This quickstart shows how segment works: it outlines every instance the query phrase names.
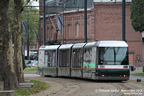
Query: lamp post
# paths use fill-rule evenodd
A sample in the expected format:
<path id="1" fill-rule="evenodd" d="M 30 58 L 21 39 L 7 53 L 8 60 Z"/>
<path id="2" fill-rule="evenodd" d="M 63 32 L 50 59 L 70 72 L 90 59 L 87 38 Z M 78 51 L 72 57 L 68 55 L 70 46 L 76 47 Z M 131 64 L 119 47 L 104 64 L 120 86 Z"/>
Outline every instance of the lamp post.
<path id="1" fill-rule="evenodd" d="M 43 0 L 43 45 L 45 45 L 46 39 L 45 30 L 46 32 L 45 28 L 46 30 L 45 17 L 45 0 Z"/>
<path id="2" fill-rule="evenodd" d="M 138 70 L 138 65 L 140 58 L 140 54 L 137 54 L 137 72 Z"/>
<path id="3" fill-rule="evenodd" d="M 34 31 L 36 35 L 37 40 L 36 41 L 38 44 L 38 35 L 35 29 Z M 38 21 L 34 20 L 34 24 L 36 24 L 36 22 Z"/>
<path id="4" fill-rule="evenodd" d="M 29 24 L 28 19 L 29 14 L 27 14 L 27 60 L 29 60 L 29 25 L 28 22 Z"/>

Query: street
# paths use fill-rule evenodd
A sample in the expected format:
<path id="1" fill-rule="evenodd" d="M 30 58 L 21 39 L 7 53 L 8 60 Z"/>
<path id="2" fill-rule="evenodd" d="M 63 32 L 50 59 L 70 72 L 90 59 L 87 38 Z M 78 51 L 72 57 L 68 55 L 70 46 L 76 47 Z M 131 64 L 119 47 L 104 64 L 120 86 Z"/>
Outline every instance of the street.
<path id="1" fill-rule="evenodd" d="M 50 84 L 51 87 L 45 91 L 43 92 L 38 93 L 31 96 L 128 96 L 126 95 L 130 94 L 130 96 L 135 96 L 135 94 L 138 94 L 138 96 L 144 96 L 141 94 L 144 94 L 144 82 L 137 82 L 136 79 L 142 79 L 140 80 L 144 81 L 144 77 L 140 76 L 136 76 L 132 75 L 130 76 L 130 80 L 128 81 L 119 82 L 111 81 L 108 82 L 102 81 L 103 82 L 99 81 L 88 80 L 80 79 L 69 78 L 51 77 L 46 77 L 35 74 L 24 74 L 26 80 L 27 79 L 32 79 L 42 81 L 47 83 Z"/>

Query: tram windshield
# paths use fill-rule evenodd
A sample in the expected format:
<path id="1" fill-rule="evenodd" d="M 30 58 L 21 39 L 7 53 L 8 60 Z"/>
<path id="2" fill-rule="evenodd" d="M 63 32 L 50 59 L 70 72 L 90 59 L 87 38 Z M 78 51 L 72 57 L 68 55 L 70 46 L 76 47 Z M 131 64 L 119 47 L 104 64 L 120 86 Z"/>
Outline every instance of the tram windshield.
<path id="1" fill-rule="evenodd" d="M 128 65 L 128 48 L 124 47 L 100 47 L 99 54 L 99 59 L 100 57 L 99 62 L 99 64 L 102 65 Z"/>

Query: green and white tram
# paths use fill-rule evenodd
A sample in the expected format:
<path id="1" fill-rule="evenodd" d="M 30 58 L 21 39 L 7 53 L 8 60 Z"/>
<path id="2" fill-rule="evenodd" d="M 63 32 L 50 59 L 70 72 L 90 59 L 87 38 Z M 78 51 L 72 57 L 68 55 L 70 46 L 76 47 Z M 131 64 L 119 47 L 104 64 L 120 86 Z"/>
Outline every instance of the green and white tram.
<path id="1" fill-rule="evenodd" d="M 98 47 L 98 64 L 96 70 L 97 71 L 96 74 L 96 79 L 101 80 L 128 80 L 129 78 L 130 71 L 129 67 L 128 56 L 128 46 L 126 42 L 122 41 L 99 41 L 97 45 Z"/>
<path id="2" fill-rule="evenodd" d="M 84 47 L 86 43 L 77 43 L 75 44 L 74 44 L 72 48 L 71 59 L 71 77 L 76 77 L 83 78 L 83 68 L 82 63 L 83 65 L 83 59 Z"/>
<path id="3" fill-rule="evenodd" d="M 97 52 L 97 42 L 89 42 L 91 43 L 87 43 L 84 48 L 83 63 L 83 78 L 96 79 L 95 77 L 96 75 L 96 68 L 98 67 L 96 67 L 98 63 L 97 60 L 98 62 L 97 58 L 98 60 L 97 55 L 98 57 Z"/>
<path id="4" fill-rule="evenodd" d="M 129 67 L 128 56 L 128 46 L 126 42 L 122 41 L 95 41 L 97 42 L 81 43 L 72 44 L 54 45 L 50 45 L 43 47 L 45 46 L 40 47 L 39 52 L 39 59 L 38 70 L 39 74 L 43 75 L 60 76 L 72 77 L 85 78 L 96 80 L 121 80 L 119 81 L 125 80 L 129 80 L 130 71 Z"/>
<path id="5" fill-rule="evenodd" d="M 65 45 L 61 45 L 59 48 L 58 55 L 59 53 L 58 58 L 58 76 L 64 76 L 71 77 L 71 69 L 70 71 L 71 63 L 71 53 L 73 44 L 63 44 Z"/>
<path id="6" fill-rule="evenodd" d="M 58 72 L 57 66 L 59 65 L 57 65 L 58 59 L 58 49 L 60 45 L 52 45 L 48 46 L 41 46 L 39 49 L 39 57 L 38 61 L 39 59 L 38 68 L 38 72 L 40 75 L 44 75 L 57 76 Z"/>

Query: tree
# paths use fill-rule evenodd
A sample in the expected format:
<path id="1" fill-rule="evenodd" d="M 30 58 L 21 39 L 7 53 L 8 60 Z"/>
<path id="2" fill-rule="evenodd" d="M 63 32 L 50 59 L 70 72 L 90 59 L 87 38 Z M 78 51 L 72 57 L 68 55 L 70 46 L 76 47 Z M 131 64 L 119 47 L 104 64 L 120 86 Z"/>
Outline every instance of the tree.
<path id="1" fill-rule="evenodd" d="M 30 1 L 31 0 L 26 0 L 26 1 L 22 6 L 22 0 L 14 0 L 14 37 L 15 35 L 14 40 L 14 47 L 15 45 L 14 49 L 14 53 L 15 61 L 14 59 L 16 67 L 16 71 L 19 83 L 20 82 L 24 82 L 23 69 L 22 54 L 22 41 L 21 26 L 21 13 L 23 10 L 26 4 L 27 5 Z"/>
<path id="2" fill-rule="evenodd" d="M 22 6 L 21 0 L 14 0 L 14 54 L 15 60 L 14 60 L 16 67 L 16 71 L 18 80 L 20 83 L 24 82 L 23 70 L 22 57 L 22 41 L 21 26 L 21 18 L 20 20 L 21 16 Z"/>
<path id="3" fill-rule="evenodd" d="M 1 0 L 0 3 L 0 65 L 1 69 L 0 70 L 3 70 L 1 71 L 2 77 L 2 81 L 4 81 L 4 89 L 17 89 L 19 88 L 16 74 L 14 66 L 13 57 L 12 39 L 12 33 L 11 35 L 10 25 L 8 12 L 8 8 L 9 0 Z"/>
<path id="4" fill-rule="evenodd" d="M 34 31 L 35 29 L 38 33 L 38 29 L 39 25 L 38 27 L 39 23 L 38 25 L 39 21 L 38 23 L 39 17 L 39 13 L 37 9 L 33 7 L 32 8 L 30 7 L 25 7 L 23 12 L 22 10 L 21 16 L 21 20 L 25 22 L 27 25 L 29 33 L 29 40 L 30 42 L 34 42 L 36 38 L 35 36 L 36 36 Z M 23 35 L 27 34 L 25 33 L 25 28 L 21 27 L 24 29 L 23 31 Z M 26 42 L 27 38 L 28 37 L 24 38 Z"/>
<path id="5" fill-rule="evenodd" d="M 39 14 L 38 10 L 34 7 L 25 7 L 23 11 L 21 13 L 21 21 L 24 21 L 27 25 L 27 18 L 28 16 L 29 26 L 29 41 L 31 41 L 31 42 L 35 40 L 35 35 L 34 31 L 35 29 L 38 33 L 38 22 L 34 22 L 34 21 L 38 21 L 39 19 Z M 12 35 L 13 41 L 14 44 L 14 14 L 13 16 L 14 8 L 14 0 L 10 0 L 9 5 L 9 11 L 10 23 Z M 24 35 L 26 34 L 24 26 L 22 24 L 21 29 L 22 27 L 23 37 L 22 35 L 23 39 L 25 36 Z M 25 2 L 26 1 L 22 0 L 22 5 L 25 3 Z M 28 3 L 28 5 L 30 5 L 33 3 Z M 28 38 L 25 38 L 25 42 L 26 40 Z M 31 15 L 28 15 L 29 14 Z"/>
<path id="6" fill-rule="evenodd" d="M 132 0 L 130 7 L 131 13 L 131 24 L 135 31 L 143 32 L 144 30 L 144 0 Z M 143 46 L 142 50 L 143 48 L 143 73 L 144 71 L 144 44 L 141 46 Z M 143 41 L 144 43 L 144 38 Z"/>
<path id="7" fill-rule="evenodd" d="M 26 5 L 28 4 L 30 0 L 27 0 L 22 6 L 22 0 L 14 0 L 14 54 L 15 60 L 14 60 L 16 67 L 16 71 L 18 80 L 20 83 L 24 82 L 23 69 L 22 54 L 22 40 L 21 25 L 21 14 L 25 6 Z"/>
<path id="8" fill-rule="evenodd" d="M 15 47 L 14 51 L 15 53 L 13 57 L 12 37 L 12 33 L 10 27 L 10 23 L 8 11 L 9 5 L 9 0 L 0 0 L 0 35 L 1 33 L 0 38 L 0 77 L 3 79 L 0 79 L 0 80 L 4 81 L 4 89 L 19 89 L 18 82 L 19 79 L 19 82 L 23 82 L 23 75 L 22 70 L 23 72 L 22 65 L 22 54 L 21 49 L 22 45 L 21 40 L 22 42 L 21 33 L 21 29 L 20 31 L 21 26 L 21 22 L 20 15 L 24 7 L 30 0 L 27 0 L 25 4 L 22 7 L 21 1 L 23 0 L 14 0 L 14 10 L 15 8 L 14 15 L 15 13 L 14 18 L 15 24 L 14 28 L 15 32 L 14 33 L 16 37 L 15 38 Z M 17 75 L 16 73 L 15 69 L 16 71 L 17 69 Z M 15 63 L 14 61 L 15 59 Z"/>
<path id="9" fill-rule="evenodd" d="M 131 17 L 131 21 L 132 27 L 133 27 L 135 31 L 143 32 L 144 30 L 144 0 L 132 0 L 130 7 L 131 13 L 131 15 L 130 19 Z"/>

